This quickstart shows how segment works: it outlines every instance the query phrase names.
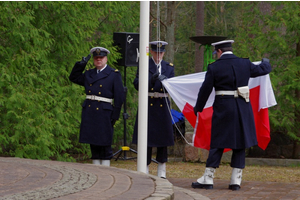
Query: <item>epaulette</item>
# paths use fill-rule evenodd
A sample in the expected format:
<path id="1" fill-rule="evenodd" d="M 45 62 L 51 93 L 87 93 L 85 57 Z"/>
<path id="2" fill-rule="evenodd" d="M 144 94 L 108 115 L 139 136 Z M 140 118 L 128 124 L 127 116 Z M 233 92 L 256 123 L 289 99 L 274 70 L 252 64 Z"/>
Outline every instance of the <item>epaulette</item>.
<path id="1" fill-rule="evenodd" d="M 170 66 L 173 66 L 173 63 L 169 63 Z"/>
<path id="2" fill-rule="evenodd" d="M 89 69 L 86 69 L 86 71 L 89 71 Z"/>
<path id="3" fill-rule="evenodd" d="M 117 69 L 115 69 L 115 72 L 119 72 L 119 70 Z"/>

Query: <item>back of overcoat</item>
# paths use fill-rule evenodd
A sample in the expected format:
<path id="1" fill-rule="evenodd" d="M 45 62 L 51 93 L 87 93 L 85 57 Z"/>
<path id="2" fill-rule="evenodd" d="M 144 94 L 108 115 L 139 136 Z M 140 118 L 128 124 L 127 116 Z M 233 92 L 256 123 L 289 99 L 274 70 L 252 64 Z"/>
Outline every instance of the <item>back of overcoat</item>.
<path id="1" fill-rule="evenodd" d="M 211 132 L 211 141 L 210 148 L 222 148 L 241 149 L 248 148 L 257 144 L 256 132 L 251 104 L 251 102 L 246 102 L 244 98 L 240 97 L 236 98 L 232 95 L 216 95 L 213 105 L 212 127 Z M 248 59 L 240 58 L 232 54 L 224 54 L 216 61 L 208 66 L 208 69 L 203 84 L 199 90 L 198 97 L 194 110 L 196 112 L 202 112 L 208 98 L 211 93 L 213 88 L 217 91 L 223 90 L 228 91 L 232 91 L 237 90 L 238 87 L 247 86 L 250 78 L 268 74 L 271 70 L 271 65 L 267 62 L 263 62 L 259 65 L 255 65 Z"/>
<path id="2" fill-rule="evenodd" d="M 86 95 L 94 95 L 103 97 L 113 99 L 113 104 L 107 102 L 85 99 L 82 105 L 82 111 L 79 142 L 102 146 L 108 146 L 112 144 L 113 134 L 113 126 L 111 121 L 119 118 L 121 109 L 124 99 L 125 95 L 121 75 L 118 70 L 113 69 L 107 65 L 105 69 L 98 74 L 96 68 L 87 70 L 83 73 L 86 64 L 82 64 L 82 62 L 77 62 L 74 67 L 69 77 L 70 81 L 85 87 L 85 91 Z"/>

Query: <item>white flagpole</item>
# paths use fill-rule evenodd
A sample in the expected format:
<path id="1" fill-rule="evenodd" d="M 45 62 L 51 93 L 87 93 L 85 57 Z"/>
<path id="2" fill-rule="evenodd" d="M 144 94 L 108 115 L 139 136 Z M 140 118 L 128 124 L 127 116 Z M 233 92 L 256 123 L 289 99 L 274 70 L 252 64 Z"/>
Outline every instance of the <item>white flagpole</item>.
<path id="1" fill-rule="evenodd" d="M 148 114 L 148 87 L 149 55 L 149 24 L 150 6 L 149 1 L 140 1 L 140 30 L 139 47 L 140 51 L 139 56 L 140 54 L 139 65 L 139 89 L 138 120 L 138 143 L 137 150 L 138 148 L 137 165 L 137 171 L 141 172 L 146 173 L 147 169 L 147 146 Z"/>

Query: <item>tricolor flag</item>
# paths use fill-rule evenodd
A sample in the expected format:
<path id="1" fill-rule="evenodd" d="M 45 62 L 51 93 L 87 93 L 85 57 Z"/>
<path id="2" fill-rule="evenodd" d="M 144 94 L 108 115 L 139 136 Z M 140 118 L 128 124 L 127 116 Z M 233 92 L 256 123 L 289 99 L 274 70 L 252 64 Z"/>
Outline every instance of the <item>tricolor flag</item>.
<path id="1" fill-rule="evenodd" d="M 163 80 L 162 83 L 178 107 L 192 126 L 194 127 L 193 146 L 209 150 L 210 146 L 211 124 L 211 120 L 213 111 L 212 107 L 214 100 L 215 92 L 213 90 L 202 112 L 195 116 L 193 108 L 195 106 L 199 90 L 205 78 L 206 72 L 200 72 L 171 78 Z M 270 140 L 270 130 L 268 108 L 277 104 L 274 95 L 269 75 L 266 75 L 255 78 L 250 78 L 248 85 L 250 89 L 250 100 L 253 111 L 257 137 L 258 142 L 258 146 L 264 150 L 266 149 Z M 255 64 L 259 64 L 261 62 L 252 62 Z"/>

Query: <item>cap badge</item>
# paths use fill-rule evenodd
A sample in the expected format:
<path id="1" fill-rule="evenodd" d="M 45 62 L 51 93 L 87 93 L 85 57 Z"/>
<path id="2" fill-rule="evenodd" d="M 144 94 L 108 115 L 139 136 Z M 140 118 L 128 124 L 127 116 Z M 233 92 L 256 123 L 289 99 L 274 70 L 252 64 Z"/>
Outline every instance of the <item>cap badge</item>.
<path id="1" fill-rule="evenodd" d="M 157 45 L 158 47 L 162 47 L 162 43 L 158 43 Z"/>
<path id="2" fill-rule="evenodd" d="M 101 51 L 99 48 L 97 49 L 96 50 L 97 55 L 99 55 Z"/>

